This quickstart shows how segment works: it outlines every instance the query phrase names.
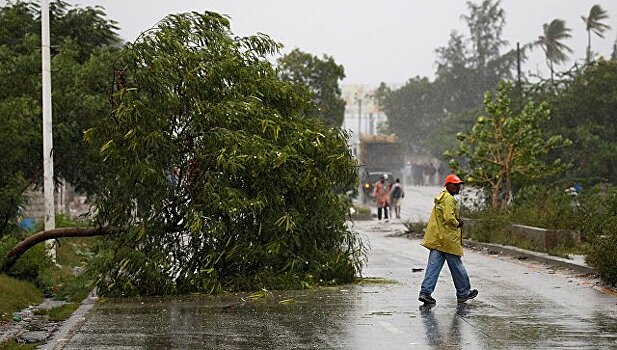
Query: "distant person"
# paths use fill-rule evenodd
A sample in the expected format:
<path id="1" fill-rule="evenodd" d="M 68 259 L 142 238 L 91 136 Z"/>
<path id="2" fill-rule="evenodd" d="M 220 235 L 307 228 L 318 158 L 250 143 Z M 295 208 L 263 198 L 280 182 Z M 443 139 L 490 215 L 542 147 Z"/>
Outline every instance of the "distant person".
<path id="1" fill-rule="evenodd" d="M 435 304 L 436 300 L 431 295 L 435 287 L 445 260 L 447 262 L 456 290 L 458 304 L 477 297 L 478 291 L 471 288 L 468 275 L 461 259 L 463 254 L 461 229 L 463 225 L 454 195 L 460 193 L 460 188 L 463 183 L 457 175 L 451 174 L 445 178 L 445 188 L 438 193 L 434 200 L 434 206 L 421 245 L 430 250 L 428 261 L 418 300 L 426 304 Z"/>
<path id="2" fill-rule="evenodd" d="M 444 163 L 445 162 L 439 162 L 439 166 L 438 166 L 436 178 L 436 181 L 437 183 L 438 179 L 445 177 L 447 169 Z"/>
<path id="3" fill-rule="evenodd" d="M 391 205 L 394 209 L 395 217 L 400 220 L 400 216 L 401 202 L 403 197 L 404 199 L 405 193 L 403 187 L 400 183 L 400 179 L 396 178 L 395 182 L 391 189 L 390 194 Z"/>
<path id="4" fill-rule="evenodd" d="M 413 184 L 417 186 L 421 186 L 424 184 L 423 181 L 423 167 L 421 163 L 415 163 L 417 164 L 413 164 L 412 169 L 413 177 L 414 179 Z"/>
<path id="5" fill-rule="evenodd" d="M 380 180 L 375 183 L 373 190 L 373 195 L 375 199 L 377 208 L 377 212 L 378 220 L 381 221 L 382 219 L 382 213 L 386 223 L 389 220 L 388 215 L 388 208 L 390 205 L 389 201 L 390 199 L 390 186 L 388 181 L 388 176 L 384 175 Z"/>
<path id="6" fill-rule="evenodd" d="M 428 183 L 430 185 L 437 185 L 438 183 L 438 179 L 436 176 L 437 169 L 432 162 L 431 162 L 429 166 L 429 170 Z"/>
<path id="7" fill-rule="evenodd" d="M 423 185 L 427 186 L 430 185 L 430 177 L 431 165 L 428 163 L 430 162 L 425 161 L 423 164 Z"/>

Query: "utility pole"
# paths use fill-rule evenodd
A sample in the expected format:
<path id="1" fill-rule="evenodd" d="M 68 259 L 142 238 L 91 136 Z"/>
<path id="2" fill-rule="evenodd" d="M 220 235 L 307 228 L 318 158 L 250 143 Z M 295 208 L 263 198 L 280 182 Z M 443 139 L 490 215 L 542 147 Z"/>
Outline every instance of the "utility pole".
<path id="1" fill-rule="evenodd" d="M 362 104 L 363 94 L 362 89 L 359 88 L 355 93 L 354 96 L 354 101 L 358 103 L 358 120 L 357 141 L 357 152 L 359 156 L 359 154 L 361 141 L 360 140 L 362 124 L 361 118 L 362 110 Z"/>
<path id="2" fill-rule="evenodd" d="M 44 229 L 47 231 L 55 228 L 54 191 L 53 149 L 52 116 L 51 89 L 50 47 L 49 0 L 41 0 L 41 20 L 42 60 L 42 100 L 43 122 L 43 170 L 44 184 L 43 185 L 45 209 L 45 220 Z M 56 250 L 54 240 L 48 240 L 46 244 L 48 248 L 48 252 L 55 264 L 56 259 Z"/>
<path id="3" fill-rule="evenodd" d="M 523 107 L 523 95 L 521 77 L 521 56 L 520 45 L 518 41 L 517 44 L 517 87 L 518 103 L 519 111 L 522 111 Z"/>
<path id="4" fill-rule="evenodd" d="M 362 105 L 362 97 L 358 98 L 357 97 L 358 107 L 358 140 L 360 139 L 361 131 L 361 127 Z"/>

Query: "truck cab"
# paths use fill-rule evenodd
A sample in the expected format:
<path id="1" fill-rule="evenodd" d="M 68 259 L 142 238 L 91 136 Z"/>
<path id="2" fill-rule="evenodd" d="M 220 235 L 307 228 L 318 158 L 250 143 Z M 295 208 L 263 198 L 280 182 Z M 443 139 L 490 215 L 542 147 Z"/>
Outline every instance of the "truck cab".
<path id="1" fill-rule="evenodd" d="M 370 172 L 366 173 L 361 180 L 361 183 L 363 195 L 363 203 L 366 203 L 370 201 L 374 201 L 373 192 L 374 184 L 385 176 L 389 179 L 392 184 L 393 180 L 392 173 L 386 172 L 376 171 L 378 172 Z"/>

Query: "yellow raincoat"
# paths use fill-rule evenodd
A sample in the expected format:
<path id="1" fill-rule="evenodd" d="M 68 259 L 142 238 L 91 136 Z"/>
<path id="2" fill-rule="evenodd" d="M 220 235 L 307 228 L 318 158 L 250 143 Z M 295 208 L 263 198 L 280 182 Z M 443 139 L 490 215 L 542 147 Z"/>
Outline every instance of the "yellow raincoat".
<path id="1" fill-rule="evenodd" d="M 429 249 L 435 249 L 439 251 L 459 256 L 463 255 L 461 236 L 461 229 L 458 227 L 460 219 L 459 211 L 456 200 L 445 188 L 434 198 L 434 205 L 425 233 L 424 238 L 421 245 Z"/>

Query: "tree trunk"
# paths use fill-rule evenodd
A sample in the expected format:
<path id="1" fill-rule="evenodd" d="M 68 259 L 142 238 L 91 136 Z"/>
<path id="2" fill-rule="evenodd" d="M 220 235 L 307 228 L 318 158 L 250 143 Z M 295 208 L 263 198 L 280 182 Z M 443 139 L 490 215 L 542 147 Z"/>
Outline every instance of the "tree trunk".
<path id="1" fill-rule="evenodd" d="M 509 177 L 507 177 L 504 181 L 504 187 L 503 185 L 504 191 L 504 197 L 500 205 L 500 212 L 504 212 L 507 208 L 509 203 L 508 203 L 512 195 L 511 181 Z"/>
<path id="2" fill-rule="evenodd" d="M 491 190 L 492 194 L 491 201 L 492 208 L 495 209 L 499 210 L 499 205 L 500 203 L 499 198 L 501 187 L 502 178 L 499 178 L 496 183 L 492 184 Z"/>
<path id="3" fill-rule="evenodd" d="M 39 232 L 28 237 L 21 241 L 14 247 L 11 250 L 7 255 L 4 263 L 0 271 L 6 272 L 12 267 L 19 257 L 25 253 L 25 252 L 39 243 L 47 240 L 68 237 L 83 237 L 107 235 L 111 233 L 107 227 L 85 228 L 71 227 L 73 228 L 61 228 Z"/>

